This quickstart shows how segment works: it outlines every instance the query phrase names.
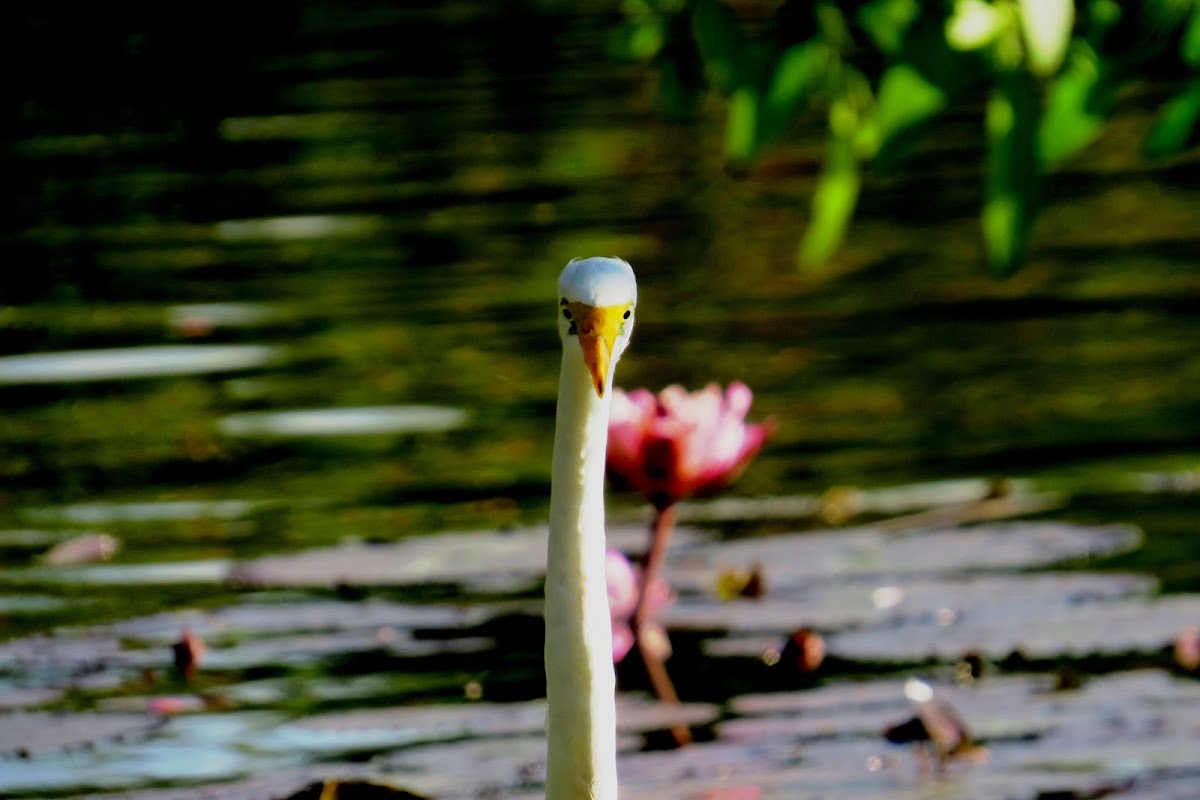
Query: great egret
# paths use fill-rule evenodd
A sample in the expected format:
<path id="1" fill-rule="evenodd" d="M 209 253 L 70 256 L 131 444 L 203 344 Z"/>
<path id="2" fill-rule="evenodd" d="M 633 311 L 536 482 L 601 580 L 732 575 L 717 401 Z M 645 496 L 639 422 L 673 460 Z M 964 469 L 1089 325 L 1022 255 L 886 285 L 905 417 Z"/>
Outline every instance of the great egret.
<path id="1" fill-rule="evenodd" d="M 545 605 L 548 745 L 546 792 L 548 800 L 607 800 L 617 797 L 615 679 L 612 658 L 611 621 L 607 597 L 604 510 L 604 481 L 613 371 L 632 334 L 638 289 L 631 266 L 618 258 L 573 259 L 563 270 L 558 281 L 558 324 L 563 346 L 554 446 Z"/>

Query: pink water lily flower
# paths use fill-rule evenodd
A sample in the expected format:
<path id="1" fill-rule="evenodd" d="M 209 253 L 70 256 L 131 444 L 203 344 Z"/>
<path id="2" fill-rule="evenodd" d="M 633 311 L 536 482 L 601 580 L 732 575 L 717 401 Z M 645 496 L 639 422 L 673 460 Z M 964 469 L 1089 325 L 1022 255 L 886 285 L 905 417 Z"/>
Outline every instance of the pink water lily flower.
<path id="1" fill-rule="evenodd" d="M 609 549 L 606 554 L 606 578 L 612 624 L 613 654 L 613 663 L 619 663 L 625 658 L 636 642 L 633 624 L 641 587 L 642 572 L 632 566 L 622 553 Z M 639 629 L 645 647 L 649 647 L 651 656 L 664 661 L 671 653 L 668 637 L 664 627 L 654 618 L 673 603 L 674 598 L 667 584 L 661 580 L 655 580 L 647 587 L 645 614 Z"/>
<path id="2" fill-rule="evenodd" d="M 773 418 L 758 424 L 748 424 L 745 420 L 752 401 L 752 392 L 744 383 L 734 382 L 724 391 L 715 383 L 691 394 L 679 385 L 668 386 L 656 396 L 644 388 L 629 393 L 614 388 L 608 435 L 608 468 L 610 473 L 642 493 L 657 509 L 662 510 L 687 497 L 712 494 L 736 479 L 761 448 L 777 426 Z"/>

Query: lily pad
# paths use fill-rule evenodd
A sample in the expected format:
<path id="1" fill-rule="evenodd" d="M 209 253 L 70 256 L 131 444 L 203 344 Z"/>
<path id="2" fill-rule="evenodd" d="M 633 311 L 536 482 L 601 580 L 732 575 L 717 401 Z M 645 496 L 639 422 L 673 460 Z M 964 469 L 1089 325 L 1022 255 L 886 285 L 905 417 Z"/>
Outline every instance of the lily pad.
<path id="1" fill-rule="evenodd" d="M 764 598 L 723 601 L 708 597 L 683 597 L 663 613 L 660 619 L 671 628 L 735 631 L 738 636 L 760 633 L 789 634 L 802 625 L 826 631 L 910 622 L 943 625 L 974 618 L 1015 621 L 1089 603 L 1151 593 L 1158 584 L 1150 577 L 1109 573 L 1036 573 L 1004 575 L 986 574 L 917 580 L 907 576 L 893 584 L 881 586 L 861 582 L 808 584 L 797 587 L 770 587 Z"/>
<path id="2" fill-rule="evenodd" d="M 160 662 L 169 663 L 169 653 L 158 657 L 146 651 L 126 650 L 115 637 L 101 633 L 75 632 L 64 632 L 60 635 L 35 635 L 0 643 L 0 674 L 17 675 L 25 685 L 41 687 L 58 687 L 75 684 L 97 675 L 152 667 Z"/>
<path id="3" fill-rule="evenodd" d="M 361 765 L 345 764 L 324 764 L 304 767 L 278 766 L 261 774 L 230 781 L 198 783 L 182 787 L 145 789 L 112 793 L 86 795 L 89 800 L 279 800 L 290 796 L 316 781 L 359 779 L 374 776 L 374 771 Z"/>
<path id="4" fill-rule="evenodd" d="M 313 677 L 298 675 L 279 678 L 260 679 L 220 686 L 220 698 L 239 706 L 254 706 L 267 707 L 299 699 L 310 699 L 320 701 L 357 701 L 365 705 L 376 698 L 385 697 L 394 705 L 397 697 L 420 698 L 433 690 L 446 695 L 462 685 L 461 677 L 440 673 L 406 673 L 389 671 L 355 676 Z"/>
<path id="5" fill-rule="evenodd" d="M 667 581 L 677 590 L 703 593 L 715 586 L 722 569 L 761 566 L 767 587 L 798 587 L 807 582 L 829 582 L 871 578 L 884 582 L 903 576 L 930 576 L 949 573 L 996 571 L 1047 565 L 1122 552 L 1136 547 L 1141 541 L 1140 531 L 1128 525 L 1084 526 L 1064 523 L 1024 521 L 893 533 L 870 527 L 816 532 L 800 532 L 722 542 L 701 542 L 691 546 L 673 547 L 668 560 Z"/>
<path id="6" fill-rule="evenodd" d="M 45 613 L 60 610 L 70 604 L 62 598 L 47 595 L 25 594 L 0 595 L 0 613 L 7 614 L 32 614 Z"/>
<path id="7" fill-rule="evenodd" d="M 218 421 L 219 430 L 228 437 L 305 437 L 371 435 L 416 432 L 441 432 L 459 427 L 467 421 L 467 412 L 456 408 L 422 405 L 338 408 L 264 412 L 247 412 L 227 416 Z"/>
<path id="8" fill-rule="evenodd" d="M 937 783 L 943 796 L 981 798 L 1039 798 L 1061 791 L 1065 797 L 1106 796 L 1134 782 L 1146 784 L 1159 777 L 1195 773 L 1194 753 L 1200 739 L 1194 720 L 1200 705 L 1200 685 L 1151 669 L 1094 678 L 1078 691 L 1052 691 L 1046 677 L 1006 677 L 962 687 L 939 687 L 938 693 L 953 704 L 991 753 L 986 764 L 952 764 L 950 774 Z M 623 777 L 648 789 L 661 784 L 682 797 L 683 781 L 700 790 L 695 778 L 751 781 L 762 788 L 764 797 L 858 796 L 920 798 L 930 786 L 920 779 L 907 750 L 884 745 L 880 730 L 912 713 L 899 679 L 859 683 L 845 682 L 802 692 L 745 696 L 734 700 L 730 709 L 741 717 L 717 725 L 717 742 L 696 746 L 678 760 L 643 753 L 623 758 Z"/>
<path id="9" fill-rule="evenodd" d="M 252 586 L 326 587 L 336 585 L 383 586 L 437 584 L 453 584 L 482 591 L 503 592 L 523 589 L 539 580 L 545 569 L 548 527 L 542 526 L 502 531 L 453 532 L 416 536 L 395 543 L 381 544 L 348 543 L 332 547 L 266 557 L 238 564 L 230 573 L 230 580 Z M 648 532 L 639 525 L 618 525 L 608 529 L 608 546 L 637 553 L 648 545 Z M 672 541 L 684 546 L 705 538 L 705 533 L 682 527 L 674 532 Z"/>
<path id="10" fill-rule="evenodd" d="M 0 357 L 0 385 L 68 383 L 162 377 L 249 370 L 262 367 L 279 359 L 281 352 L 278 348 L 262 345 L 163 345 L 155 346 L 39 353 Z"/>
<path id="11" fill-rule="evenodd" d="M 261 744 L 269 749 L 345 752 L 366 749 L 387 749 L 419 743 L 429 743 L 462 738 L 529 735 L 541 734 L 545 725 L 546 706 L 544 700 L 516 703 L 473 703 L 458 705 L 407 706 L 381 709 L 363 709 L 310 716 L 283 725 Z M 637 696 L 618 697 L 617 714 L 618 730 L 625 733 L 638 733 L 664 729 L 677 725 L 698 725 L 714 721 L 720 711 L 714 706 L 703 704 L 666 705 Z"/>
<path id="12" fill-rule="evenodd" d="M 895 515 L 942 507 L 978 502 L 992 495 L 996 489 L 994 480 L 979 478 L 964 478 L 877 488 L 846 488 L 819 495 L 798 495 L 745 498 L 734 497 L 680 503 L 677 509 L 677 519 L 690 522 L 718 522 L 806 518 L 821 515 L 834 501 L 845 507 L 842 513 L 851 516 L 859 514 Z M 1033 498 L 1032 486 L 1028 481 L 1014 480 L 1006 483 L 1006 496 Z"/>
<path id="13" fill-rule="evenodd" d="M 216 224 L 215 232 L 218 239 L 226 242 L 301 241 L 333 238 L 369 236 L 377 232 L 384 224 L 383 218 L 369 215 L 343 215 L 299 215 L 222 221 Z"/>
<path id="14" fill-rule="evenodd" d="M 36 688 L 15 686 L 11 687 L 0 684 L 0 709 L 17 709 L 45 705 L 56 701 L 62 697 L 64 690 L 40 687 Z"/>
<path id="15" fill-rule="evenodd" d="M 508 797 L 508 791 L 514 789 L 541 790 L 545 780 L 546 742 L 544 737 L 526 736 L 504 736 L 459 742 L 409 747 L 375 760 L 381 768 L 404 775 L 405 784 L 428 795 L 442 799 L 486 797 L 489 791 Z M 452 770 L 445 767 L 452 763 L 469 763 L 470 770 Z"/>
<path id="16" fill-rule="evenodd" d="M 31 755 L 47 751 L 65 749 L 133 736 L 146 735 L 159 725 L 159 721 L 150 715 L 29 712 L 0 713 L 0 754 L 10 755 L 17 754 Z"/>
<path id="17" fill-rule="evenodd" d="M 206 334 L 217 328 L 246 328 L 264 324 L 279 316 L 281 311 L 268 305 L 252 303 L 229 302 L 221 303 L 182 304 L 166 307 L 167 326 L 185 335 Z"/>
<path id="18" fill-rule="evenodd" d="M 228 574 L 231 562 L 223 559 L 129 564 L 105 564 L 33 567 L 0 571 L 0 581 L 62 583 L 128 586 L 168 584 L 211 584 L 224 582 Z"/>
<path id="19" fill-rule="evenodd" d="M 186 500 L 119 503 L 103 502 L 76 503 L 71 505 L 24 509 L 22 514 L 32 520 L 43 522 L 54 522 L 80 524 L 99 524 L 117 522 L 145 522 L 182 521 L 208 518 L 233 519 L 246 516 L 264 506 L 268 502 L 236 499 L 217 500 Z"/>
<path id="20" fill-rule="evenodd" d="M 23 548 L 33 549 L 41 548 L 58 543 L 73 536 L 95 533 L 91 531 L 41 530 L 33 529 L 14 529 L 10 530 L 0 530 L 0 547 Z"/>
<path id="21" fill-rule="evenodd" d="M 469 627 L 490 618 L 490 609 L 483 606 L 463 606 L 444 604 L 404 604 L 375 599 L 360 602 L 309 600 L 298 602 L 254 602 L 207 610 L 183 610 L 116 622 L 106 627 L 114 636 L 163 645 L 175 643 L 183 626 L 210 642 L 217 637 L 243 638 L 289 634 L 391 629 L 398 630 L 437 629 L 442 630 Z"/>
<path id="22" fill-rule="evenodd" d="M 245 669 L 262 666 L 310 664 L 319 659 L 380 650 L 400 656 L 413 658 L 452 653 L 480 653 L 494 648 L 495 643 L 490 639 L 480 637 L 428 640 L 414 638 L 409 632 L 386 627 L 375 631 L 357 631 L 273 637 L 248 641 L 224 648 L 209 647 L 202 667 L 215 670 Z"/>
<path id="23" fill-rule="evenodd" d="M 1157 651 L 1171 643 L 1180 630 L 1200 619 L 1200 595 L 1182 595 L 1157 598 L 1131 598 L 1083 605 L 1047 609 L 1045 613 L 1031 613 L 1020 619 L 963 616 L 946 625 L 917 621 L 836 633 L 827 639 L 829 651 L 845 658 L 866 661 L 921 661 L 929 658 L 954 659 L 971 649 L 991 658 L 1003 658 L 1015 652 L 1034 659 Z"/>
<path id="24" fill-rule="evenodd" d="M 279 715 L 263 712 L 200 714 L 166 717 L 152 715 L 86 714 L 59 714 L 67 726 L 83 731 L 94 725 L 92 718 L 124 718 L 148 721 L 150 727 L 144 732 L 125 733 L 33 755 L 29 759 L 9 761 L 0 772 L 0 792 L 52 788 L 62 791 L 90 790 L 99 787 L 133 787 L 170 780 L 180 782 L 227 780 L 256 771 L 270 775 L 293 760 L 274 754 L 256 752 L 248 745 L 265 730 L 278 724 Z"/>

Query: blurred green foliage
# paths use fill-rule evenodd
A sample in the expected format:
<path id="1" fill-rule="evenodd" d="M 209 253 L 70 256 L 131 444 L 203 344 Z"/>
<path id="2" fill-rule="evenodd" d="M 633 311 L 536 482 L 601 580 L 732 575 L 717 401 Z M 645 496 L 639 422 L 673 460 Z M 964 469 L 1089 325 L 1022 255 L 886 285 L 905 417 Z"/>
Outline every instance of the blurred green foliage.
<path id="1" fill-rule="evenodd" d="M 829 133 L 823 165 L 813 193 L 810 221 L 798 251 L 801 267 L 816 268 L 836 252 L 854 212 L 865 166 L 886 172 L 900 164 L 938 116 L 954 105 L 983 107 L 984 178 L 981 223 L 986 257 L 996 275 L 1008 275 L 1021 263 L 1037 208 L 1041 180 L 1101 134 L 1122 87 L 1149 74 L 1176 88 L 1162 106 L 1144 144 L 1147 156 L 1173 156 L 1196 143 L 1200 108 L 1200 0 L 1149 0 L 1143 3 L 1119 3 L 1114 0 L 838 0 L 625 0 L 616 42 L 622 56 L 653 62 L 659 70 L 662 105 L 672 116 L 692 113 L 711 89 L 728 98 L 725 156 L 728 165 L 744 170 L 769 146 L 794 131 L 800 117 L 823 114 Z"/>

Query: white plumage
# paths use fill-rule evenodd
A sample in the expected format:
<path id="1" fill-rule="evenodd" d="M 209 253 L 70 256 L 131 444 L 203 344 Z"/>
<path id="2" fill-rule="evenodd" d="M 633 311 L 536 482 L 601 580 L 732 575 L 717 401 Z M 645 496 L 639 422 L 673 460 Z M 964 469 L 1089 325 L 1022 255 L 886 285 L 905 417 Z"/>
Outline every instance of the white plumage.
<path id="1" fill-rule="evenodd" d="M 559 280 L 558 316 L 563 348 L 554 447 L 545 612 L 546 628 L 545 661 L 547 680 L 548 718 L 547 799 L 552 800 L 610 800 L 617 796 L 616 754 L 615 683 L 611 651 L 611 626 L 605 582 L 604 482 L 609 409 L 614 368 L 632 333 L 637 287 L 631 266 L 618 258 L 573 259 L 563 270 Z"/>

